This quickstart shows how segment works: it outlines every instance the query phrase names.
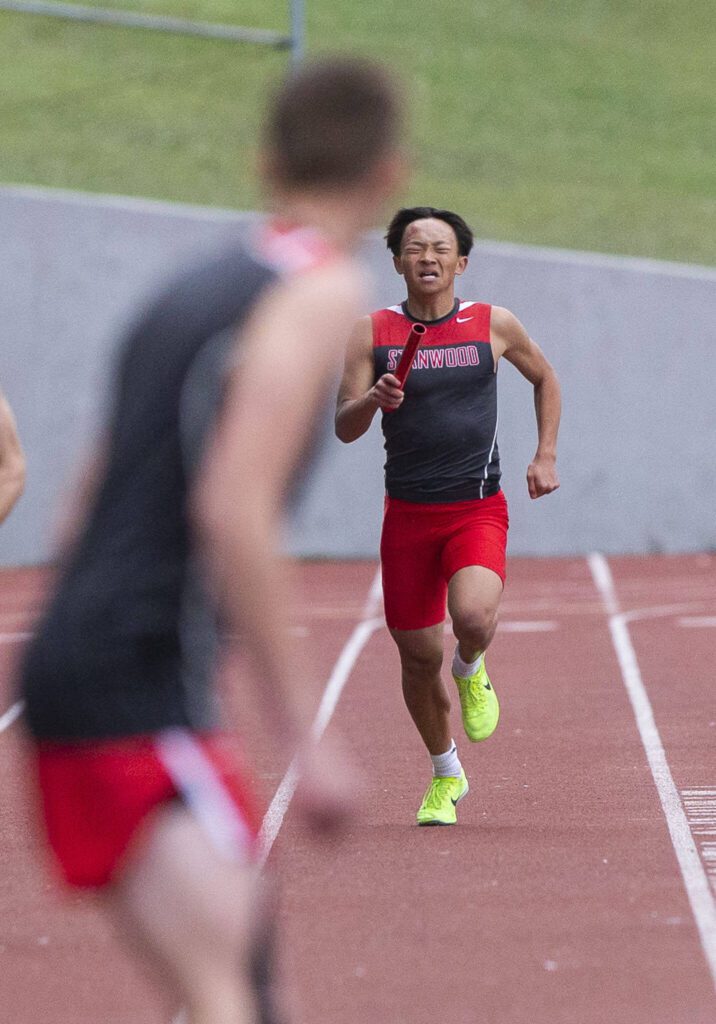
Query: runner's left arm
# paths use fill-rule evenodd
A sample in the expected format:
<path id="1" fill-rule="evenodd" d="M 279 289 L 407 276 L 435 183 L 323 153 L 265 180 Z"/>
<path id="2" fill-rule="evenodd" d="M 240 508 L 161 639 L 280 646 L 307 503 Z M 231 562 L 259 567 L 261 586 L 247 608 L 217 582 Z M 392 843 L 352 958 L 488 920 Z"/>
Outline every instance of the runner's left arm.
<path id="1" fill-rule="evenodd" d="M 561 411 L 561 395 L 559 382 L 555 371 L 540 348 L 529 336 L 520 321 L 508 310 L 501 307 L 493 307 L 491 329 L 492 345 L 496 360 L 501 356 L 513 364 L 533 386 L 538 438 L 536 453 L 528 468 L 527 481 L 530 497 L 534 499 L 554 491 L 560 486 L 556 466 L 557 440 Z"/>
<path id="2" fill-rule="evenodd" d="M 0 392 L 0 522 L 4 521 L 23 492 L 25 481 L 25 459 L 11 408 L 4 396 Z"/>

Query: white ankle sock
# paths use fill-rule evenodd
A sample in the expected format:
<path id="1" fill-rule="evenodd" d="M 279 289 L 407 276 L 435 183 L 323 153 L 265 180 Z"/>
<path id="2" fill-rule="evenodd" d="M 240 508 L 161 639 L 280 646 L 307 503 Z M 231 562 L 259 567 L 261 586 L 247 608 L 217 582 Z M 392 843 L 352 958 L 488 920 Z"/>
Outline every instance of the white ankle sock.
<path id="1" fill-rule="evenodd" d="M 435 755 L 430 755 L 432 763 L 434 777 L 452 777 L 459 778 L 461 771 L 461 764 L 457 752 L 457 748 L 454 740 L 452 740 L 450 749 L 443 754 Z"/>
<path id="2" fill-rule="evenodd" d="M 466 678 L 477 672 L 484 655 L 482 651 L 473 663 L 465 663 L 460 656 L 459 651 L 459 644 L 455 650 L 452 665 L 452 673 L 462 678 Z"/>

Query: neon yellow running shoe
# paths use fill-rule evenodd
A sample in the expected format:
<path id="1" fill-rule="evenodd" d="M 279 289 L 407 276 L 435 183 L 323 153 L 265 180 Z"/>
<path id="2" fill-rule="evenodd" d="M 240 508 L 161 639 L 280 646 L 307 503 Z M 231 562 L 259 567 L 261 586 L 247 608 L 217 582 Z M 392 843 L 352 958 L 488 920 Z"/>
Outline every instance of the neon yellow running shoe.
<path id="1" fill-rule="evenodd" d="M 425 793 L 423 800 L 416 816 L 418 825 L 425 826 L 451 825 L 457 823 L 456 805 L 469 791 L 469 786 L 465 773 L 463 768 L 459 777 L 434 777 Z"/>
<path id="2" fill-rule="evenodd" d="M 471 741 L 476 742 L 489 738 L 497 727 L 499 716 L 499 703 L 486 671 L 484 655 L 476 673 L 466 679 L 452 674 L 457 686 L 462 712 L 462 720 L 465 732 Z"/>

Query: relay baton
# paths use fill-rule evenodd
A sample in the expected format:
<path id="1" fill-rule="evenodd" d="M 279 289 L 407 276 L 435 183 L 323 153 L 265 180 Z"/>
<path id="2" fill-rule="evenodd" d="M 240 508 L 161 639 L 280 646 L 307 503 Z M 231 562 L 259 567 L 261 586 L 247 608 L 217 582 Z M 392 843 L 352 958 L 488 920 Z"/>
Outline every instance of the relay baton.
<path id="1" fill-rule="evenodd" d="M 404 346 L 403 352 L 394 375 L 398 380 L 402 391 L 413 364 L 414 358 L 418 347 L 422 339 L 426 332 L 426 328 L 423 324 L 415 323 L 412 327 Z"/>

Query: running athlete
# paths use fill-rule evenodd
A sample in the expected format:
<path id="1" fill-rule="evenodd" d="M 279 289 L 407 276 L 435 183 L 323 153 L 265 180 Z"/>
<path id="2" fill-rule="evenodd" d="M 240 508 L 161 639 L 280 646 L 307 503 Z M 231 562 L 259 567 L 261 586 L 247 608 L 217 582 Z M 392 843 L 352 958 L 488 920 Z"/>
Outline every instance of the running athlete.
<path id="1" fill-rule="evenodd" d="M 472 742 L 488 739 L 498 724 L 499 704 L 485 667 L 485 653 L 494 635 L 504 582 L 508 510 L 500 482 L 497 424 L 496 370 L 501 357 L 512 363 L 533 386 L 539 444 L 526 476 L 530 496 L 535 499 L 557 489 L 556 448 L 561 393 L 555 372 L 516 317 L 505 308 L 455 298 L 455 278 L 465 271 L 474 238 L 465 220 L 449 211 L 423 207 L 399 210 L 385 236 L 398 273 L 405 278 L 407 301 L 359 320 L 350 341 L 337 403 L 336 434 L 347 443 L 366 432 L 377 410 L 381 410 L 386 453 L 386 495 L 381 554 L 386 622 L 400 652 L 404 700 L 432 760 L 433 776 L 416 816 L 419 826 L 456 824 L 456 804 L 469 790 L 450 727 L 450 697 L 441 675 L 446 602 L 457 643 L 452 663 L 465 732 Z M 427 328 L 403 391 L 394 373 L 411 324 L 419 322 Z"/>
<path id="2" fill-rule="evenodd" d="M 265 922 L 259 918 L 255 862 L 257 831 L 251 783 L 238 769 L 218 731 L 211 684 L 217 641 L 214 619 L 247 637 L 260 672 L 269 721 L 285 748 L 299 749 L 305 814 L 315 826 L 331 826 L 345 813 L 345 771 L 339 758 L 314 749 L 307 738 L 312 701 L 293 680 L 286 642 L 287 572 L 278 553 L 282 509 L 306 459 L 326 387 L 340 357 L 336 337 L 347 337 L 361 306 L 362 276 L 350 253 L 362 230 L 373 222 L 403 176 L 398 144 L 400 105 L 387 75 L 369 63 L 335 59 L 308 66 L 287 80 L 268 114 L 263 173 L 274 216 L 246 248 L 238 245 L 175 280 L 142 316 L 123 348 L 106 440 L 95 464 L 93 496 L 21 672 L 27 721 L 34 745 L 48 840 L 68 884 L 98 890 L 104 905 L 123 925 L 130 945 L 156 966 L 193 1024 L 267 1024 L 276 1020 L 265 986 L 266 962 L 252 965 Z"/>
<path id="3" fill-rule="evenodd" d="M 6 519 L 23 492 L 25 480 L 25 461 L 12 410 L 4 395 L 0 391 L 0 524 Z"/>

